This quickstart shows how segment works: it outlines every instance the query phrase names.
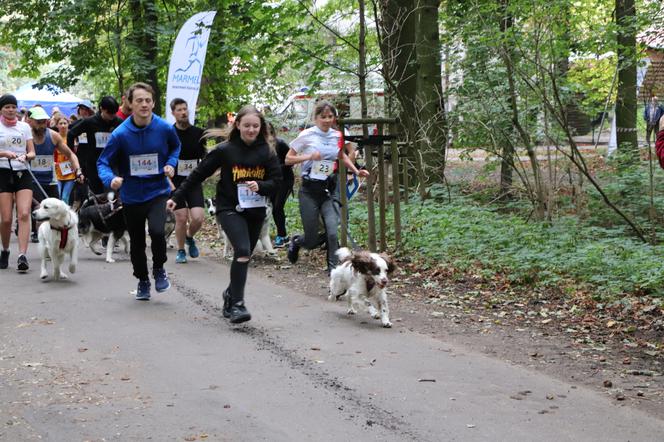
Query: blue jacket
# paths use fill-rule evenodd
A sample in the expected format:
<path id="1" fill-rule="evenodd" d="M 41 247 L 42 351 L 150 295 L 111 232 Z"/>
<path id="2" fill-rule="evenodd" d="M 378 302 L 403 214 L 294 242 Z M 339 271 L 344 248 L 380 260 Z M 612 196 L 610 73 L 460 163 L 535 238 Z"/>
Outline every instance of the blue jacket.
<path id="1" fill-rule="evenodd" d="M 655 114 L 654 121 L 657 123 L 664 113 L 664 109 L 661 104 L 660 106 L 659 103 L 656 108 L 654 110 Z M 645 120 L 647 124 L 650 124 L 650 103 L 645 104 L 644 116 L 644 120 Z"/>
<path id="2" fill-rule="evenodd" d="M 124 179 L 120 192 L 121 201 L 126 204 L 139 204 L 170 193 L 170 185 L 163 171 L 165 165 L 176 167 L 181 147 L 179 139 L 173 126 L 153 113 L 151 123 L 143 128 L 136 127 L 132 118 L 128 118 L 112 132 L 106 145 L 97 162 L 98 173 L 105 187 L 109 188 L 112 181 L 118 175 Z M 158 161 L 155 174 L 131 174 L 131 157 L 145 154 L 157 154 Z"/>

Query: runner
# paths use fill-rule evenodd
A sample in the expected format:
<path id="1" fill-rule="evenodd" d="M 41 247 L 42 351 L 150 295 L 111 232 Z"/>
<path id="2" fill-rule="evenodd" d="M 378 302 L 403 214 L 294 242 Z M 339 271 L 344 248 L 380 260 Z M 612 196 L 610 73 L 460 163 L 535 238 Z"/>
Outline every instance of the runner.
<path id="1" fill-rule="evenodd" d="M 98 175 L 96 163 L 103 149 L 107 144 L 109 138 L 112 131 L 123 122 L 115 115 L 118 110 L 118 104 L 114 97 L 110 96 L 105 96 L 100 100 L 98 113 L 72 125 L 67 136 L 67 142 L 69 146 L 74 146 L 78 137 L 78 143 L 77 154 L 80 158 L 84 175 L 87 177 L 87 185 L 94 194 L 99 194 L 104 193 L 105 189 Z M 80 199 L 87 196 L 87 189 L 83 189 L 84 194 L 76 197 Z"/>
<path id="2" fill-rule="evenodd" d="M 71 205 L 70 196 L 76 182 L 76 175 L 74 171 L 67 163 L 69 160 L 66 156 L 56 149 L 54 153 L 55 171 L 60 199 L 66 203 Z M 69 121 L 65 116 L 61 116 L 57 122 L 57 126 L 58 132 L 62 139 L 66 141 L 69 127 Z"/>
<path id="3" fill-rule="evenodd" d="M 173 179 L 176 189 L 196 167 L 207 152 L 203 138 L 204 130 L 190 124 L 188 108 L 186 101 L 180 98 L 176 98 L 171 101 L 170 106 L 173 115 L 176 121 L 174 126 L 181 144 L 181 148 L 176 175 Z M 204 207 L 204 199 L 202 185 L 200 184 L 187 191 L 183 196 L 185 207 L 175 210 L 176 225 L 175 234 L 178 248 L 175 263 L 187 263 L 187 258 L 184 247 L 186 243 L 190 257 L 195 258 L 199 257 L 199 251 L 196 245 L 194 237 L 203 224 L 205 214 Z"/>
<path id="4" fill-rule="evenodd" d="M 154 91 L 150 85 L 143 83 L 136 83 L 129 88 L 127 96 L 134 112 L 125 122 L 112 133 L 98 161 L 99 176 L 105 186 L 120 192 L 127 228 L 130 238 L 130 253 L 134 276 L 139 280 L 136 293 L 136 300 L 149 300 L 151 288 L 147 264 L 145 224 L 147 220 L 151 244 L 155 289 L 160 293 L 170 288 L 170 282 L 163 264 L 167 261 L 165 232 L 166 202 L 171 192 L 169 177 L 173 177 L 180 152 L 180 144 L 175 128 L 152 112 L 154 105 Z"/>
<path id="5" fill-rule="evenodd" d="M 300 248 L 312 249 L 320 245 L 318 227 L 321 216 L 324 223 L 327 239 L 327 269 L 328 273 L 337 265 L 338 231 L 340 220 L 338 207 L 334 207 L 336 196 L 338 192 L 337 161 L 342 160 L 350 172 L 365 177 L 370 175 L 367 170 L 358 170 L 346 153 L 346 146 L 343 142 L 343 137 L 340 131 L 333 129 L 337 115 L 336 108 L 328 101 L 319 101 L 314 108 L 314 126 L 304 130 L 290 144 L 291 148 L 286 157 L 285 164 L 290 165 L 302 163 L 301 171 L 302 183 L 298 196 L 304 236 L 294 235 L 289 245 L 287 256 L 291 263 L 297 263 Z"/>
<path id="6" fill-rule="evenodd" d="M 127 99 L 127 95 L 126 93 L 121 96 L 121 103 L 119 108 L 116 114 L 120 119 L 124 121 L 125 120 L 131 115 L 132 111 L 131 107 Z"/>
<path id="7" fill-rule="evenodd" d="M 276 226 L 277 232 L 275 239 L 275 247 L 280 248 L 286 246 L 290 240 L 287 234 L 286 223 L 286 217 L 284 209 L 287 200 L 293 191 L 294 180 L 293 165 L 285 165 L 285 158 L 290 149 L 289 145 L 282 139 L 277 137 L 273 124 L 268 122 L 268 131 L 271 141 L 275 146 L 276 152 L 280 162 L 283 180 L 278 190 L 272 197 L 272 214 Z"/>
<path id="8" fill-rule="evenodd" d="M 280 165 L 274 149 L 267 143 L 267 128 L 263 115 L 253 106 L 244 106 L 238 113 L 229 131 L 211 130 L 206 133 L 208 137 L 223 136 L 227 139 L 208 154 L 173 194 L 172 199 L 168 201 L 167 206 L 172 209 L 184 206 L 186 192 L 199 185 L 217 170 L 221 169 L 219 181 L 217 185 L 217 221 L 223 228 L 234 248 L 234 256 L 230 271 L 230 283 L 223 294 L 224 303 L 222 312 L 224 317 L 229 318 L 231 323 L 239 323 L 251 320 L 251 316 L 244 303 L 244 293 L 251 254 L 256 243 L 266 215 L 266 199 L 275 192 L 281 179 Z"/>
<path id="9" fill-rule="evenodd" d="M 27 171 L 26 162 L 32 160 L 35 156 L 32 133 L 28 124 L 17 119 L 17 100 L 12 94 L 0 95 L 0 235 L 2 246 L 0 253 L 0 269 L 8 269 L 9 248 L 14 208 L 15 203 L 18 221 L 18 252 L 17 271 L 24 273 L 30 268 L 26 256 L 30 231 L 30 213 L 32 201 L 32 179 Z"/>

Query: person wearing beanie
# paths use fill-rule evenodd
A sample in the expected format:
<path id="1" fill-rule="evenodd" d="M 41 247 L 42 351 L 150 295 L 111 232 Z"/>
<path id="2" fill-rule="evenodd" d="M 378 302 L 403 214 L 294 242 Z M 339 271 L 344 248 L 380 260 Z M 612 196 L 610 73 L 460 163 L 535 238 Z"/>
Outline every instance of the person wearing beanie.
<path id="1" fill-rule="evenodd" d="M 30 125 L 21 121 L 17 118 L 17 100 L 13 95 L 5 94 L 0 97 L 0 240 L 2 248 L 0 252 L 0 269 L 8 269 L 9 247 L 15 204 L 18 221 L 18 253 L 17 270 L 22 273 L 28 272 L 29 266 L 26 256 L 30 231 L 30 219 L 32 199 L 32 179 L 27 168 L 27 162 L 35 158 L 35 152 Z"/>

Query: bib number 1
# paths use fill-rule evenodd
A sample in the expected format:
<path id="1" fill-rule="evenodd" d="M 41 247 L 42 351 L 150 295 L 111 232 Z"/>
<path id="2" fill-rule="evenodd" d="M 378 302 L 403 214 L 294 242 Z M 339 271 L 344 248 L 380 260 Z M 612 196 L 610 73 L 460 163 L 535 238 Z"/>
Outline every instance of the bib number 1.
<path id="1" fill-rule="evenodd" d="M 238 199 L 239 205 L 241 209 L 251 208 L 266 207 L 267 204 L 265 195 L 264 197 L 250 190 L 247 184 L 242 183 L 237 185 Z"/>
<path id="2" fill-rule="evenodd" d="M 158 166 L 158 154 L 154 153 L 155 154 L 130 155 L 130 173 L 132 176 L 136 176 L 155 175 L 159 173 Z"/>

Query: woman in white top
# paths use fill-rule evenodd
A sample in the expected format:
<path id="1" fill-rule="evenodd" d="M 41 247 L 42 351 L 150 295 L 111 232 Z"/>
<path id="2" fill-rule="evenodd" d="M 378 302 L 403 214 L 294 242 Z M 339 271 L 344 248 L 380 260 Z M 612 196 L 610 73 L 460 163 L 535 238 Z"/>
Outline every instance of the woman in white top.
<path id="1" fill-rule="evenodd" d="M 319 237 L 319 218 L 322 218 L 325 226 L 327 245 L 327 261 L 328 273 L 337 265 L 336 252 L 338 248 L 338 231 L 340 220 L 338 204 L 338 185 L 337 172 L 338 160 L 342 160 L 350 172 L 365 177 L 370 175 L 367 170 L 358 170 L 346 154 L 346 146 L 341 132 L 333 128 L 336 122 L 337 112 L 334 106 L 326 101 L 319 101 L 314 108 L 314 126 L 303 131 L 290 144 L 290 149 L 285 160 L 286 165 L 302 164 L 301 171 L 302 184 L 298 194 L 300 212 L 305 235 L 294 235 L 288 247 L 288 258 L 291 263 L 297 262 L 300 248 L 313 249 L 321 244 Z"/>
<path id="2" fill-rule="evenodd" d="M 27 162 L 35 158 L 35 153 L 31 129 L 27 123 L 17 120 L 17 100 L 12 94 L 0 95 L 0 239 L 3 247 L 0 253 L 0 269 L 8 268 L 9 250 L 9 245 L 13 220 L 13 210 L 15 202 L 18 221 L 18 253 L 17 270 L 24 273 L 30 268 L 26 257 L 30 228 L 30 216 L 32 200 L 32 179 L 27 169 Z"/>

